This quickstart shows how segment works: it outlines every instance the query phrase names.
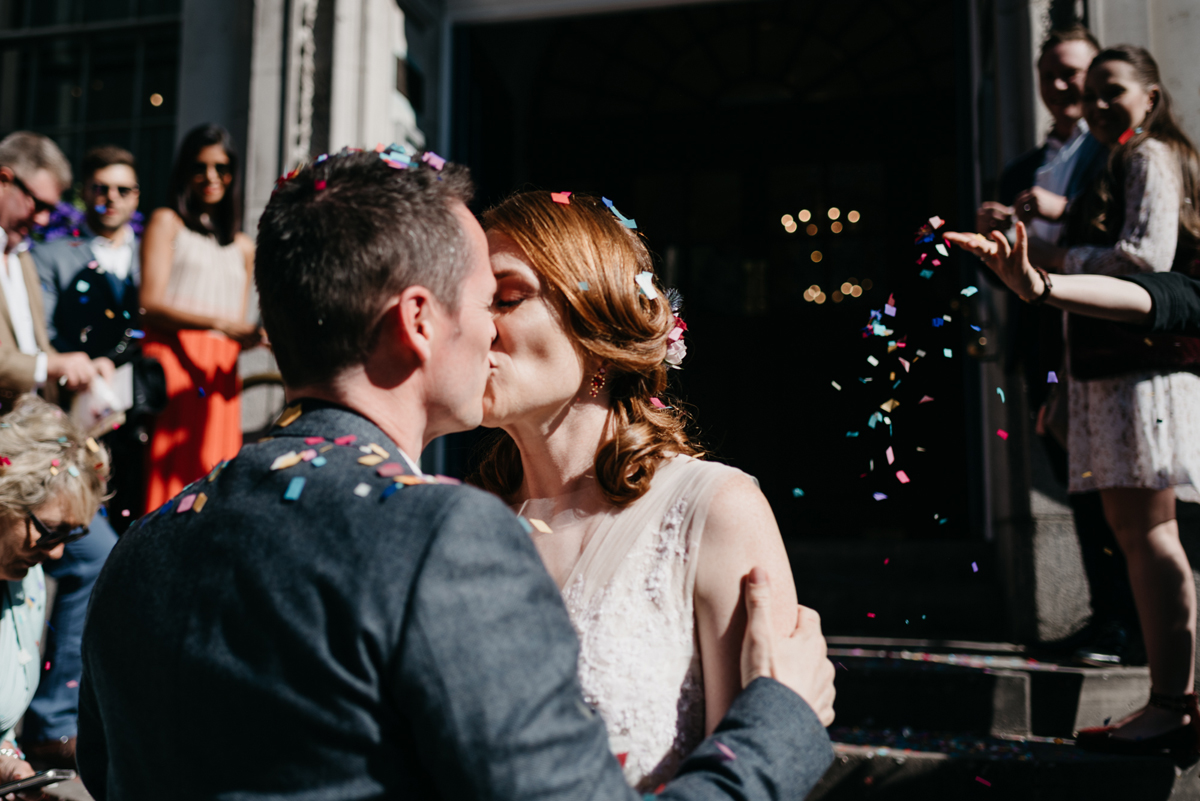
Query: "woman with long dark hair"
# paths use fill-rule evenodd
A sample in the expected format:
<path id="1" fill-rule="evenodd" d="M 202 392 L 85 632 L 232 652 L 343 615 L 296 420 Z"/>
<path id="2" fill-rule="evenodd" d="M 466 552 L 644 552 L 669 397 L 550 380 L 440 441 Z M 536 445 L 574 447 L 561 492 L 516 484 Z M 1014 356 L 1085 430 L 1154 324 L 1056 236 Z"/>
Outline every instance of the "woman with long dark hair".
<path id="1" fill-rule="evenodd" d="M 154 509 L 223 459 L 233 458 L 241 446 L 240 389 L 236 365 L 241 350 L 262 343 L 260 328 L 244 321 L 253 268 L 254 245 L 240 229 L 241 193 L 238 155 L 228 132 L 218 125 L 202 125 L 189 132 L 181 143 L 171 175 L 168 206 L 154 211 L 143 238 L 141 303 L 147 333 L 144 352 L 160 361 L 166 374 L 168 406 L 156 421 L 148 459 L 147 510 Z"/>
<path id="2" fill-rule="evenodd" d="M 1078 743 L 1085 748 L 1115 753 L 1194 752 L 1200 744 L 1200 717 L 1194 683 L 1197 600 L 1191 567 L 1180 542 L 1175 499 L 1200 502 L 1200 339 L 1146 333 L 1109 322 L 1070 315 L 1068 326 L 1070 380 L 1068 426 L 1069 492 L 1099 491 L 1106 517 L 1124 553 L 1147 650 L 1152 692 L 1147 706 L 1113 725 L 1079 732 Z M 1054 284 L 1045 267 L 1070 274 L 1116 275 L 1176 270 L 1198 277 L 1197 246 L 1200 242 L 1200 156 L 1176 121 L 1154 59 L 1142 48 L 1123 44 L 1100 52 L 1090 64 L 1083 98 L 1091 133 L 1110 150 L 1108 165 L 1091 189 L 1071 204 L 1061 247 L 1040 256 L 1040 294 L 1023 296 L 1028 302 L 1043 302 Z M 1010 251 L 1000 236 L 989 242 L 967 235 L 946 237 L 985 259 L 994 270 L 1002 267 Z"/>

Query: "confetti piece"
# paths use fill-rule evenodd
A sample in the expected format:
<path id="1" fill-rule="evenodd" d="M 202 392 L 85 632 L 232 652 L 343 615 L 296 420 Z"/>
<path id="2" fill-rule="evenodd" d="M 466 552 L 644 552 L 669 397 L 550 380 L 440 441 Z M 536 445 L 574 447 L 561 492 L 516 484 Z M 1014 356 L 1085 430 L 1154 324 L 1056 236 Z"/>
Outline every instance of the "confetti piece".
<path id="1" fill-rule="evenodd" d="M 960 294 L 966 297 L 970 297 L 977 293 L 978 289 L 973 286 L 969 286 L 961 290 Z"/>
<path id="2" fill-rule="evenodd" d="M 900 405 L 899 401 L 893 399 L 889 399 L 889 400 L 879 406 L 882 410 L 890 413 L 892 411 Z"/>
<path id="3" fill-rule="evenodd" d="M 371 486 L 366 483 L 359 483 L 354 490 L 354 494 L 361 498 L 367 497 L 371 491 Z"/>
<path id="4" fill-rule="evenodd" d="M 723 755 L 726 761 L 732 761 L 738 759 L 732 750 L 721 742 L 718 741 L 714 743 Z"/>
<path id="5" fill-rule="evenodd" d="M 87 449 L 93 453 L 98 453 L 100 448 L 96 440 L 89 436 L 85 442 Z"/>
<path id="6" fill-rule="evenodd" d="M 549 534 L 553 531 L 546 523 L 539 519 L 534 519 L 530 518 L 529 523 L 537 530 L 543 533 Z"/>
<path id="7" fill-rule="evenodd" d="M 314 467 L 320 467 L 324 466 L 327 462 L 326 457 L 322 456 L 318 456 L 309 463 Z"/>
<path id="8" fill-rule="evenodd" d="M 792 491 L 793 497 L 804 497 L 805 493 L 801 488 L 794 488 Z"/>
<path id="9" fill-rule="evenodd" d="M 952 349 L 950 348 L 944 348 L 943 351 L 945 357 L 948 358 L 952 358 Z"/>
<path id="10" fill-rule="evenodd" d="M 211 484 L 228 463 L 228 460 L 218 463 L 213 469 L 206 480 Z"/>
<path id="11" fill-rule="evenodd" d="M 880 492 L 876 492 L 872 494 L 876 501 L 881 501 L 887 499 L 888 496 L 885 494 Z"/>
<path id="12" fill-rule="evenodd" d="M 973 573 L 977 573 L 978 572 L 978 568 L 977 563 L 973 561 L 971 564 L 972 569 Z"/>
<path id="13" fill-rule="evenodd" d="M 627 218 L 616 209 L 612 201 L 606 198 L 602 197 L 602 201 L 611 212 L 627 227 L 633 229 L 637 228 L 636 223 L 634 220 Z"/>
<path id="14" fill-rule="evenodd" d="M 651 405 L 658 409 L 665 409 L 669 408 L 657 397 L 652 397 L 648 400 L 650 400 Z"/>
<path id="15" fill-rule="evenodd" d="M 929 225 L 935 230 L 939 228 L 946 223 L 939 216 L 934 216 L 929 219 Z"/>
<path id="16" fill-rule="evenodd" d="M 889 564 L 890 558 L 889 556 L 889 558 L 885 558 L 884 563 L 885 566 Z"/>
<path id="17" fill-rule="evenodd" d="M 428 164 L 437 170 L 441 171 L 446 163 L 445 159 L 439 156 L 432 151 L 427 151 L 421 156 L 421 161 Z"/>
<path id="18" fill-rule="evenodd" d="M 929 254 L 922 252 L 918 257 L 916 263 L 918 265 L 922 264 Z"/>
<path id="19" fill-rule="evenodd" d="M 945 245 L 941 243 L 937 243 L 935 246 L 935 250 L 943 257 L 948 257 L 948 251 Z"/>
<path id="20" fill-rule="evenodd" d="M 78 470 L 74 465 L 70 465 L 67 469 L 68 473 L 74 477 L 78 478 L 80 474 Z"/>
<path id="21" fill-rule="evenodd" d="M 390 457 L 390 455 L 385 449 L 374 443 L 372 443 L 368 446 L 371 451 L 385 459 Z"/>
<path id="22" fill-rule="evenodd" d="M 80 280 L 76 283 L 75 288 L 78 292 L 82 293 L 87 292 L 90 288 L 90 284 L 86 281 Z"/>
<path id="23" fill-rule="evenodd" d="M 835 381 L 831 381 L 831 384 L 835 389 L 840 391 L 843 388 Z"/>
<path id="24" fill-rule="evenodd" d="M 346 435 L 336 438 L 334 441 L 335 445 L 346 446 L 353 444 L 357 439 L 356 435 Z"/>
<path id="25" fill-rule="evenodd" d="M 849 431 L 846 433 L 846 437 L 849 438 L 858 437 L 860 432 L 856 431 Z"/>
<path id="26" fill-rule="evenodd" d="M 306 479 L 302 477 L 295 477 L 291 479 L 283 497 L 285 501 L 295 501 L 299 499 L 306 483 Z"/>
<path id="27" fill-rule="evenodd" d="M 393 477 L 406 473 L 405 469 L 399 462 L 388 462 L 377 466 L 376 471 L 377 475 L 384 477 Z"/>
<path id="28" fill-rule="evenodd" d="M 1007 440 L 1009 435 L 1006 431 L 1002 429 L 998 429 L 996 433 L 1002 440 Z"/>
<path id="29" fill-rule="evenodd" d="M 198 496 L 195 494 L 190 494 L 183 497 L 180 502 L 176 510 L 177 513 L 183 513 L 190 510 L 193 506 Z"/>
<path id="30" fill-rule="evenodd" d="M 944 321 L 940 318 L 932 318 L 932 327 L 942 327 Z"/>
<path id="31" fill-rule="evenodd" d="M 135 339 L 141 339 L 145 337 L 145 332 L 141 330 L 134 330 L 130 329 L 132 330 L 127 330 L 127 335 Z"/>
<path id="32" fill-rule="evenodd" d="M 911 363 L 903 358 L 898 357 L 899 361 L 903 367 L 907 374 L 910 370 Z"/>
<path id="33" fill-rule="evenodd" d="M 357 463 L 367 466 L 374 466 L 383 461 L 383 457 L 372 453 L 359 458 Z"/>
<path id="34" fill-rule="evenodd" d="M 326 189 L 327 184 L 326 180 L 318 180 L 314 182 L 314 190 L 319 191 Z"/>
<path id="35" fill-rule="evenodd" d="M 933 397 L 926 395 L 925 394 L 918 403 L 918 405 L 929 402 L 935 401 Z"/>
<path id="36" fill-rule="evenodd" d="M 873 366 L 878 366 L 879 362 L 877 358 L 872 355 L 867 357 L 867 362 Z"/>
<path id="37" fill-rule="evenodd" d="M 287 427 L 302 415 L 302 411 L 300 405 L 294 405 L 286 409 L 277 420 L 275 424 L 278 427 Z"/>
<path id="38" fill-rule="evenodd" d="M 532 534 L 533 530 L 532 527 L 527 520 L 523 517 L 518 516 L 517 519 L 518 522 L 527 534 Z"/>
<path id="39" fill-rule="evenodd" d="M 304 439 L 305 445 L 313 445 L 324 442 L 324 437 L 315 436 L 313 437 L 308 437 Z"/>
<path id="40" fill-rule="evenodd" d="M 380 501 L 385 500 L 398 491 L 404 485 L 400 483 L 393 483 L 385 488 L 380 495 Z"/>
<path id="41" fill-rule="evenodd" d="M 299 463 L 302 459 L 301 455 L 295 451 L 291 451 L 276 458 L 272 463 L 270 469 L 277 470 L 289 468 Z"/>
<path id="42" fill-rule="evenodd" d="M 867 616 L 870 618 L 874 618 L 876 617 L 875 613 L 867 613 Z"/>
<path id="43" fill-rule="evenodd" d="M 568 192 L 552 192 L 551 195 L 553 202 L 564 205 L 569 205 L 570 203 L 569 198 L 572 193 Z"/>
<path id="44" fill-rule="evenodd" d="M 921 278 L 927 279 L 927 280 L 932 278 L 935 272 L 931 269 L 923 269 L 919 274 Z"/>
<path id="45" fill-rule="evenodd" d="M 653 300 L 657 298 L 658 294 L 653 283 L 653 274 L 646 270 L 635 277 L 635 281 L 642 292 L 648 299 Z"/>
<path id="46" fill-rule="evenodd" d="M 918 349 L 916 352 L 916 356 L 917 358 L 924 357 L 926 354 L 924 350 Z M 915 358 L 914 361 L 916 360 Z"/>
<path id="47" fill-rule="evenodd" d="M 896 314 L 896 310 L 895 306 L 889 304 L 885 304 L 883 311 L 885 315 L 894 317 Z"/>
<path id="48" fill-rule="evenodd" d="M 1005 403 L 1005 393 L 1001 388 L 997 387 L 996 390 L 997 393 L 1000 397 L 1002 403 Z"/>
<path id="49" fill-rule="evenodd" d="M 331 444 L 322 447 L 319 451 L 321 453 L 325 453 L 334 448 L 335 446 Z"/>
<path id="50" fill-rule="evenodd" d="M 105 314 L 108 319 L 115 319 L 115 313 L 110 309 L 105 309 Z"/>
<path id="51" fill-rule="evenodd" d="M 1047 383 L 1058 383 L 1058 379 L 1056 375 L 1055 371 L 1049 371 L 1048 374 Z"/>
<path id="52" fill-rule="evenodd" d="M 302 460 L 307 462 L 313 460 L 317 455 L 317 451 L 314 449 L 307 449 L 300 452 L 300 456 Z"/>
<path id="53" fill-rule="evenodd" d="M 51 460 L 51 465 L 55 467 L 59 466 L 61 462 L 60 461 L 60 460 L 56 458 Z"/>
<path id="54" fill-rule="evenodd" d="M 125 509 L 121 511 L 121 516 L 124 517 L 129 517 L 131 513 L 129 509 Z"/>
<path id="55" fill-rule="evenodd" d="M 980 782 L 986 786 L 992 786 L 990 781 L 986 780 L 979 776 L 976 776 L 976 781 Z"/>
<path id="56" fill-rule="evenodd" d="M 206 392 L 204 388 L 203 387 L 199 387 L 198 389 L 198 393 L 201 398 L 206 397 Z"/>
<path id="57" fill-rule="evenodd" d="M 67 687 L 73 689 L 79 687 L 79 682 L 76 680 L 69 680 L 66 684 Z"/>
<path id="58" fill-rule="evenodd" d="M 903 484 L 909 483 L 912 480 L 907 476 L 905 471 L 900 470 L 896 472 L 897 479 Z"/>
<path id="59" fill-rule="evenodd" d="M 580 281 L 577 285 L 580 291 L 585 291 L 583 292 L 589 291 L 590 286 L 588 282 L 584 281 Z"/>
<path id="60" fill-rule="evenodd" d="M 399 483 L 409 486 L 426 483 L 428 483 L 422 477 L 406 474 L 396 476 L 394 480 Z"/>
<path id="61" fill-rule="evenodd" d="M 618 761 L 620 766 L 623 768 L 625 767 L 628 754 L 627 752 L 616 754 L 616 758 Z"/>
<path id="62" fill-rule="evenodd" d="M 201 512 L 208 499 L 207 495 L 203 493 L 199 493 L 192 507 L 192 511 L 196 513 Z"/>
<path id="63" fill-rule="evenodd" d="M 1086 471 L 1080 476 L 1083 478 L 1087 478 L 1092 477 L 1093 474 L 1092 471 Z"/>
<path id="64" fill-rule="evenodd" d="M 893 447 L 889 446 L 886 451 L 886 456 L 888 464 L 893 464 L 895 459 L 894 454 Z"/>

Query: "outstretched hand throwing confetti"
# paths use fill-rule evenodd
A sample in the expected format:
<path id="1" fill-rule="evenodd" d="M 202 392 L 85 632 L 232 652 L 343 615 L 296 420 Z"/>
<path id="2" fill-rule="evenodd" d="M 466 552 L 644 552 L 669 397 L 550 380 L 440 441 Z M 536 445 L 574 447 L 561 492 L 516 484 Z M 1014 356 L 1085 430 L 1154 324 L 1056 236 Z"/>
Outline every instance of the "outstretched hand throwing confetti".
<path id="1" fill-rule="evenodd" d="M 944 239 L 971 253 L 980 259 L 1012 290 L 1027 302 L 1035 300 L 1041 296 L 1045 288 L 1044 281 L 1028 259 L 1028 239 L 1025 225 L 1017 221 L 1015 243 L 1011 248 L 1004 234 L 994 230 L 986 237 L 980 234 L 952 232 L 945 232 Z"/>

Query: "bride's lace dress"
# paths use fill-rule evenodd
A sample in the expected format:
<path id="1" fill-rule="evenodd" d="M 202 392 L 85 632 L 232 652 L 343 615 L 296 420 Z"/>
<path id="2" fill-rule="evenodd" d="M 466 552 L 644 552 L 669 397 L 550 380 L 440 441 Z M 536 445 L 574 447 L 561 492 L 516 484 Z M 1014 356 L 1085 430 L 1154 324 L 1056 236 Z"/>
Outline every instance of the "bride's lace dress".
<path id="1" fill-rule="evenodd" d="M 579 526 L 584 533 L 582 554 L 562 588 L 567 609 L 580 638 L 579 676 L 586 701 L 600 713 L 606 724 L 614 753 L 622 760 L 627 781 L 641 792 L 651 792 L 674 776 L 682 760 L 704 739 L 705 719 L 704 685 L 694 617 L 693 594 L 698 554 L 709 502 L 718 486 L 741 472 L 725 465 L 678 456 L 660 467 L 647 494 L 624 509 L 581 510 L 561 499 L 526 502 L 520 513 L 545 521 L 558 534 Z"/>

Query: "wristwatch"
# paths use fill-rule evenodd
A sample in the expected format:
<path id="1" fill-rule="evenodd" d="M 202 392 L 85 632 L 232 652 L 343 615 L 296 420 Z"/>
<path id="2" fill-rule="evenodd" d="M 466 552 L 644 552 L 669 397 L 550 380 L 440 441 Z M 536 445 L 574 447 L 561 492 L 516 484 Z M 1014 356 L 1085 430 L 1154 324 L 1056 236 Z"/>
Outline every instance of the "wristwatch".
<path id="1" fill-rule="evenodd" d="M 1040 267 L 1033 267 L 1044 281 L 1044 288 L 1042 293 L 1036 298 L 1027 302 L 1031 305 L 1040 305 L 1045 303 L 1050 296 L 1052 288 L 1052 283 L 1046 270 Z"/>

